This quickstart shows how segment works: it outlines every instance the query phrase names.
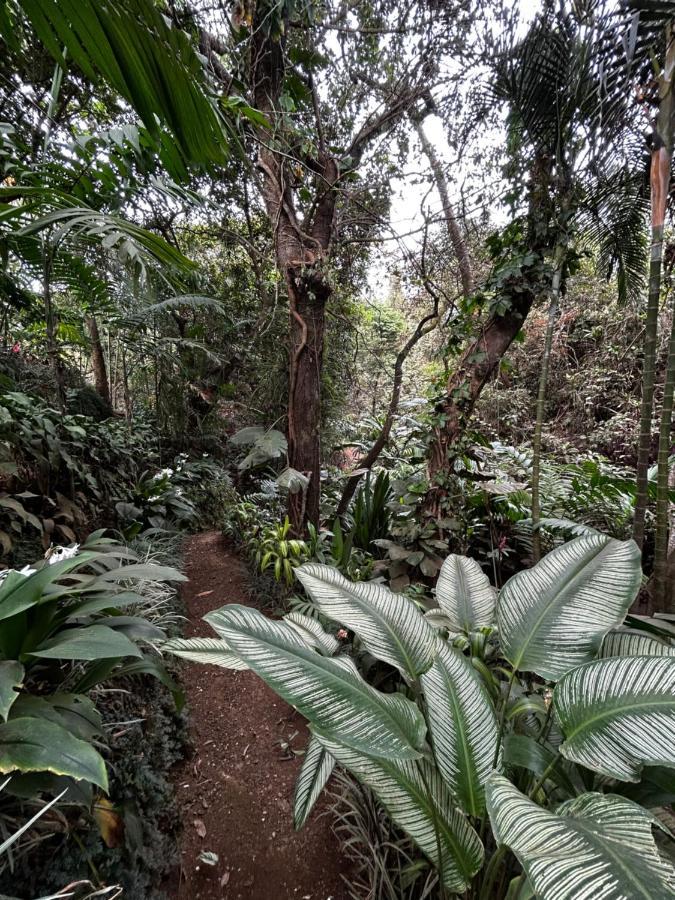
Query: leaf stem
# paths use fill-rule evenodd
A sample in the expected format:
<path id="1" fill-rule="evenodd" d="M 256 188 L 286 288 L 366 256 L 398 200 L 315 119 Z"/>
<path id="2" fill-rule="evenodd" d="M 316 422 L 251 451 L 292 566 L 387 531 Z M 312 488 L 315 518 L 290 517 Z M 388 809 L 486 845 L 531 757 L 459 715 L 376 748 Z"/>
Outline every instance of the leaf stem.
<path id="1" fill-rule="evenodd" d="M 508 848 L 503 844 L 495 850 L 490 859 L 486 868 L 481 891 L 479 896 L 479 900 L 495 900 L 492 890 L 502 862 L 507 852 Z"/>
<path id="2" fill-rule="evenodd" d="M 561 752 L 558 750 L 549 764 L 535 783 L 528 796 L 532 800 L 536 795 L 536 794 L 542 786 L 549 775 L 554 769 L 561 757 Z"/>

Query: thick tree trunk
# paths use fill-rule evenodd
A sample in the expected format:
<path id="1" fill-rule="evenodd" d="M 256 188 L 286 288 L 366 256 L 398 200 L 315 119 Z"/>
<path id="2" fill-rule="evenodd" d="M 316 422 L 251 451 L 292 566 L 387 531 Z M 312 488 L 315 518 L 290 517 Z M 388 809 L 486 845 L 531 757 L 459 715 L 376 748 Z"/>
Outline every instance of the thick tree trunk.
<path id="1" fill-rule="evenodd" d="M 91 344 L 91 358 L 95 388 L 100 397 L 104 400 L 107 405 L 111 405 L 111 398 L 105 358 L 97 322 L 93 315 L 87 315 L 85 320 Z"/>

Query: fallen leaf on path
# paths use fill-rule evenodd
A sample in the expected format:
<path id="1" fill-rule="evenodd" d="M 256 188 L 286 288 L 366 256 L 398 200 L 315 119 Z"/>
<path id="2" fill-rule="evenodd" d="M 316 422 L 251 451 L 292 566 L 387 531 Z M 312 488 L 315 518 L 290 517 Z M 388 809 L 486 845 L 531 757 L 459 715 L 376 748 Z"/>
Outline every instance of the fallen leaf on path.
<path id="1" fill-rule="evenodd" d="M 203 839 L 206 835 L 206 828 L 204 822 L 200 819 L 196 819 L 192 822 L 199 836 Z"/>
<path id="2" fill-rule="evenodd" d="M 230 877 L 230 872 L 226 871 L 220 880 L 220 886 L 223 887 L 228 884 Z"/>
<path id="3" fill-rule="evenodd" d="M 195 597 L 195 598 L 199 598 L 207 596 L 213 593 L 213 590 L 208 590 L 198 593 Z"/>

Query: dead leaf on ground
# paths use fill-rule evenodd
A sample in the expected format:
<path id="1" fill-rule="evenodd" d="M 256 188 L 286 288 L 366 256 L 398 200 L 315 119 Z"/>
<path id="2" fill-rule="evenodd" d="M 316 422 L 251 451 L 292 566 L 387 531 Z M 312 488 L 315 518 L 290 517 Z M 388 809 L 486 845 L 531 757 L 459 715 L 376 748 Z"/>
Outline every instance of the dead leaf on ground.
<path id="1" fill-rule="evenodd" d="M 206 590 L 208 591 L 203 591 L 195 595 L 195 599 L 203 597 L 208 596 L 213 593 L 213 590 Z"/>
<path id="2" fill-rule="evenodd" d="M 200 819 L 196 819 L 192 822 L 199 836 L 203 839 L 206 835 L 206 828 L 204 822 Z"/>

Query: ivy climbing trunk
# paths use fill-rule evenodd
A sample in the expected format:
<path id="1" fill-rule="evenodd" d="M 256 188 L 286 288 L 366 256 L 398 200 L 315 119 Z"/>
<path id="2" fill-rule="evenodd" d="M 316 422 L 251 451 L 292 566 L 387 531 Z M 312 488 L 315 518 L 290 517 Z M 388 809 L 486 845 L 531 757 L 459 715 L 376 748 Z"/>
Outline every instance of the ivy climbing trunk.
<path id="1" fill-rule="evenodd" d="M 663 252 L 663 239 L 665 215 L 668 199 L 673 142 L 673 117 L 675 113 L 674 83 L 675 79 L 675 42 L 672 22 L 666 33 L 666 51 L 665 66 L 659 82 L 659 109 L 652 138 L 650 177 L 651 187 L 651 246 L 649 280 L 643 355 L 642 391 L 637 460 L 636 497 L 633 531 L 633 538 L 642 550 L 644 542 L 646 513 L 648 500 L 648 475 L 651 451 L 659 303 L 660 299 Z"/>

